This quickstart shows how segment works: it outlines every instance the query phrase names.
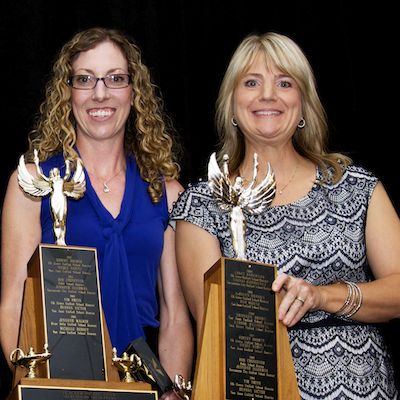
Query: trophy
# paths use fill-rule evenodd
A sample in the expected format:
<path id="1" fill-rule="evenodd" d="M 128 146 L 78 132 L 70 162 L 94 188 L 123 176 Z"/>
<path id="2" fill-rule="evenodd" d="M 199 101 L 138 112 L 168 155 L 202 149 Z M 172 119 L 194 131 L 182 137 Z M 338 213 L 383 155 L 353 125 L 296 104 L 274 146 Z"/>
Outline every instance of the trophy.
<path id="1" fill-rule="evenodd" d="M 114 347 L 112 351 L 113 353 L 112 362 L 115 367 L 121 372 L 122 377 L 121 381 L 128 383 L 138 381 L 134 377 L 135 373 L 142 367 L 142 362 L 140 358 L 135 354 L 128 355 L 125 351 L 122 355 L 122 357 L 118 357 L 116 348 Z"/>
<path id="2" fill-rule="evenodd" d="M 127 357 L 135 356 L 141 362 L 134 374 L 135 380 L 147 382 L 154 386 L 161 394 L 173 390 L 178 397 L 183 400 L 189 400 L 192 388 L 190 380 L 186 382 L 182 375 L 176 375 L 173 383 L 155 355 L 143 337 L 139 337 L 130 343 L 124 354 Z"/>
<path id="3" fill-rule="evenodd" d="M 28 264 L 28 278 L 25 284 L 24 301 L 21 320 L 19 348 L 35 346 L 45 341 L 52 350 L 52 356 L 47 364 L 46 378 L 79 379 L 105 379 L 107 376 L 104 359 L 104 337 L 100 295 L 98 278 L 96 249 L 76 246 L 67 246 L 65 239 L 66 235 L 67 198 L 78 200 L 84 195 L 86 188 L 85 175 L 81 159 L 77 158 L 74 174 L 71 173 L 71 160 L 65 160 L 65 174 L 62 178 L 59 168 L 55 167 L 51 169 L 48 177 L 44 174 L 39 162 L 38 150 L 34 148 L 33 155 L 36 175 L 32 176 L 26 166 L 24 156 L 20 157 L 18 167 L 18 182 L 23 191 L 33 197 L 42 197 L 50 196 L 50 206 L 53 223 L 53 231 L 55 238 L 55 244 L 40 244 Z M 77 363 L 81 368 L 76 368 Z"/>
<path id="4" fill-rule="evenodd" d="M 169 391 L 173 385 L 171 380 L 158 359 L 143 337 L 139 337 L 131 342 L 126 349 L 126 353 L 130 355 L 135 354 L 141 361 L 141 366 L 135 375 L 138 380 L 147 382 L 154 386 L 162 393 Z"/>
<path id="5" fill-rule="evenodd" d="M 37 367 L 41 364 L 45 362 L 51 357 L 51 353 L 47 350 L 49 349 L 46 343 L 44 346 L 44 353 L 36 354 L 31 346 L 29 352 L 25 355 L 22 349 L 18 348 L 14 350 L 10 355 L 10 360 L 13 365 L 23 367 L 28 369 L 28 372 L 26 376 L 28 379 L 37 378 Z"/>
<path id="6" fill-rule="evenodd" d="M 187 381 L 181 376 L 183 375 L 176 375 L 175 378 L 174 382 L 173 389 L 177 396 L 183 400 L 190 400 L 192 389 L 191 381 Z"/>
<path id="7" fill-rule="evenodd" d="M 214 152 L 210 158 L 208 166 L 208 183 L 217 205 L 224 211 L 228 211 L 229 225 L 235 257 L 231 259 L 223 257 L 212 266 L 204 275 L 204 288 L 205 310 L 202 329 L 200 334 L 198 352 L 192 395 L 192 400 L 213 399 L 240 400 L 266 398 L 276 400 L 300 400 L 289 341 L 286 329 L 276 316 L 279 305 L 279 297 L 270 289 L 277 273 L 276 266 L 246 260 L 246 217 L 262 213 L 273 201 L 276 188 L 274 173 L 268 163 L 265 176 L 257 181 L 258 169 L 258 156 L 254 154 L 252 179 L 248 186 L 244 186 L 244 179 L 239 176 L 231 180 L 229 169 L 229 156 L 224 154 L 221 171 Z"/>
<path id="8" fill-rule="evenodd" d="M 248 187 L 244 187 L 244 182 L 242 177 L 238 176 L 232 184 L 229 175 L 229 157 L 225 154 L 223 158 L 223 171 L 221 171 L 216 160 L 216 156 L 214 152 L 210 158 L 208 166 L 208 181 L 213 195 L 221 209 L 230 211 L 230 226 L 234 250 L 238 259 L 246 259 L 246 243 L 245 239 L 246 223 L 244 213 L 250 214 L 257 214 L 261 213 L 270 205 L 274 198 L 276 189 L 274 174 L 269 163 L 266 175 L 260 183 L 255 187 L 258 171 L 258 157 L 256 153 L 254 154 L 253 177 Z"/>
<path id="9" fill-rule="evenodd" d="M 86 188 L 85 175 L 81 159 L 77 159 L 74 172 L 70 161 L 65 159 L 65 173 L 63 177 L 58 167 L 51 168 L 48 177 L 44 174 L 39 164 L 38 150 L 34 149 L 33 160 L 37 172 L 33 177 L 25 164 L 24 156 L 20 157 L 18 167 L 18 182 L 23 191 L 31 196 L 40 197 L 50 196 L 49 200 L 55 239 L 55 244 L 40 243 L 29 261 L 25 284 L 18 340 L 18 348 L 10 354 L 14 365 L 28 368 L 28 378 L 21 375 L 22 368 L 14 368 L 13 388 L 8 400 L 17 400 L 73 398 L 83 398 L 126 399 L 155 400 L 157 395 L 148 383 L 140 382 L 126 383 L 130 378 L 130 372 L 136 360 L 119 360 L 117 368 L 125 374 L 126 380 L 122 382 L 112 360 L 112 347 L 102 309 L 99 274 L 97 262 L 97 251 L 95 247 L 72 246 L 66 244 L 66 229 L 67 203 L 69 199 L 78 200 L 84 195 Z M 37 354 L 32 350 L 39 347 L 45 342 L 52 351 L 50 355 L 46 346 L 44 354 Z M 31 348 L 26 356 L 21 349 Z"/>
<path id="10" fill-rule="evenodd" d="M 27 193 L 32 196 L 39 197 L 43 197 L 50 194 L 50 202 L 53 221 L 53 227 L 57 245 L 66 245 L 65 240 L 65 235 L 67 208 L 67 201 L 66 197 L 77 199 L 81 198 L 85 192 L 86 187 L 85 175 L 81 161 L 78 157 L 76 164 L 76 169 L 71 179 L 70 160 L 65 160 L 66 170 L 64 177 L 60 177 L 60 171 L 57 167 L 51 169 L 48 177 L 45 176 L 39 164 L 38 151 L 34 148 L 34 161 L 38 177 L 36 178 L 31 175 L 26 167 L 23 154 L 20 158 L 18 168 L 18 181 L 21 188 Z"/>

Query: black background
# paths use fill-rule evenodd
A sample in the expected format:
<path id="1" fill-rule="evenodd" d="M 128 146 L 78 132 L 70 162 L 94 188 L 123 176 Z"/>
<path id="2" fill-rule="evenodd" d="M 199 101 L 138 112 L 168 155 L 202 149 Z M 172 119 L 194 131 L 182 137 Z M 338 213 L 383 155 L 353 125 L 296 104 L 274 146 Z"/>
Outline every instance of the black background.
<path id="1" fill-rule="evenodd" d="M 163 1 L 147 0 L 81 1 L 3 0 L 0 11 L 1 63 L 0 87 L 3 113 L 2 123 L 3 145 L 1 151 L 1 189 L 3 194 L 10 172 L 15 168 L 19 155 L 27 149 L 27 135 L 44 94 L 44 87 L 57 51 L 76 31 L 97 25 L 118 28 L 133 36 L 141 48 L 144 60 L 151 70 L 155 83 L 161 88 L 166 106 L 185 149 L 181 180 L 185 184 L 203 174 L 209 155 L 214 149 L 216 138 L 214 127 L 214 107 L 219 85 L 232 53 L 242 38 L 249 33 L 273 30 L 291 36 L 304 50 L 314 69 L 321 98 L 328 114 L 331 131 L 330 145 L 332 150 L 344 152 L 375 172 L 383 181 L 398 211 L 400 200 L 397 169 L 398 103 L 398 63 L 395 59 L 398 51 L 393 7 L 382 1 L 367 6 L 364 2 L 332 1 L 294 1 L 290 2 L 207 0 L 197 2 L 178 0 Z"/>
<path id="2" fill-rule="evenodd" d="M 400 203 L 400 191 L 398 185 L 398 100 L 399 86 L 397 54 L 399 50 L 395 7 L 387 1 L 373 2 L 341 1 L 256 1 L 212 0 L 192 1 L 176 0 L 164 1 L 146 0 L 84 1 L 2 0 L 0 8 L 0 49 L 1 53 L 0 96 L 2 103 L 2 133 L 0 187 L 2 202 L 7 181 L 20 156 L 27 148 L 27 135 L 44 94 L 44 86 L 57 51 L 76 31 L 98 25 L 120 29 L 134 37 L 153 76 L 155 82 L 161 89 L 167 111 L 171 117 L 185 150 L 182 165 L 181 181 L 184 185 L 204 174 L 209 155 L 215 149 L 214 110 L 219 85 L 229 60 L 234 50 L 244 36 L 253 32 L 275 31 L 289 35 L 301 46 L 311 62 L 317 79 L 319 93 L 328 114 L 331 133 L 330 150 L 343 152 L 374 172 L 381 179 L 398 211 Z M 399 332 L 398 323 L 393 323 L 388 330 L 393 343 Z M 393 344 L 393 353 L 399 353 L 398 347 Z"/>

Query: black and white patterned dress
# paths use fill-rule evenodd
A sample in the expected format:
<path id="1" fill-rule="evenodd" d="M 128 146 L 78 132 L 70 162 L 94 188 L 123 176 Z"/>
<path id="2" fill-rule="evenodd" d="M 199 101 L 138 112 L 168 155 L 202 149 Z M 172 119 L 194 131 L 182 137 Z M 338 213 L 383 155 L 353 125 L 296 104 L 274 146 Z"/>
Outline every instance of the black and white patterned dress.
<path id="1" fill-rule="evenodd" d="M 277 265 L 278 270 L 306 280 L 315 285 L 326 285 L 342 280 L 364 282 L 372 279 L 366 256 L 365 233 L 366 214 L 371 195 L 377 183 L 377 178 L 363 168 L 352 165 L 347 168 L 341 180 L 336 185 L 316 184 L 306 196 L 290 204 L 271 207 L 260 215 L 246 216 L 247 226 L 246 235 L 248 260 Z M 375 399 L 397 399 L 392 364 L 379 329 L 375 326 L 336 318 L 322 310 L 306 314 L 297 328 L 288 330 L 294 363 L 302 399 Z M 222 255 L 229 258 L 235 257 L 229 226 L 229 213 L 220 209 L 214 199 L 206 182 L 200 182 L 187 188 L 175 204 L 171 219 L 188 221 L 204 229 L 219 239 Z M 317 170 L 317 182 L 322 180 L 321 172 Z"/>

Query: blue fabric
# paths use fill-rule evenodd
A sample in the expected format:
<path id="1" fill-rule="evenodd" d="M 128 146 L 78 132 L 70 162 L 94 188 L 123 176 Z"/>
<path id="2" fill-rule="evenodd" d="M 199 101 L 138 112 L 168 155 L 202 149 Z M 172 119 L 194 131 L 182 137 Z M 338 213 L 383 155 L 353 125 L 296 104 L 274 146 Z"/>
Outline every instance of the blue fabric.
<path id="1" fill-rule="evenodd" d="M 165 195 L 159 203 L 153 204 L 147 192 L 148 183 L 142 179 L 133 158 L 127 158 L 126 185 L 120 213 L 115 219 L 102 204 L 91 184 L 89 177 L 86 171 L 86 194 L 79 200 L 68 199 L 68 208 L 66 226 L 66 245 L 95 247 L 97 250 L 102 303 L 112 343 L 120 354 L 132 340 L 144 335 L 144 327 L 158 327 L 157 274 L 163 247 L 164 232 L 168 225 L 168 209 Z M 42 199 L 41 213 L 42 243 L 54 243 L 53 223 L 50 210 L 49 197 Z M 65 170 L 63 155 L 55 155 L 41 164 L 44 174 L 48 176 L 49 170 L 55 166 L 59 168 L 63 177 Z"/>

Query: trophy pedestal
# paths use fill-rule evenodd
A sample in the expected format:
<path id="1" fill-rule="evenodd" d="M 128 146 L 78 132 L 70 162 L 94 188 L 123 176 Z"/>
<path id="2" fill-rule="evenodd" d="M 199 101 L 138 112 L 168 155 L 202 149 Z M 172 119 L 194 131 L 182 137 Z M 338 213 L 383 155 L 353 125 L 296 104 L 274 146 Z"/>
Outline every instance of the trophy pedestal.
<path id="1" fill-rule="evenodd" d="M 136 392 L 140 393 L 138 400 L 157 399 L 157 395 L 148 383 L 140 382 L 125 383 L 120 381 L 119 373 L 112 361 L 112 348 L 105 319 L 102 311 L 96 249 L 76 246 L 61 246 L 40 244 L 28 263 L 28 275 L 25 284 L 18 342 L 18 348 L 25 352 L 32 348 L 39 358 L 44 346 L 48 344 L 48 350 L 51 355 L 48 360 L 37 365 L 34 378 L 24 378 L 27 372 L 25 368 L 17 367 L 14 372 L 13 389 L 9 399 L 40 400 L 67 398 L 98 398 L 93 395 L 73 394 L 79 392 L 101 392 L 99 399 L 125 399 L 126 393 L 132 393 L 131 400 Z M 60 395 L 61 390 L 65 395 Z"/>
<path id="2" fill-rule="evenodd" d="M 75 399 L 98 398 L 104 400 L 123 400 L 127 399 L 138 400 L 157 400 L 157 392 L 152 391 L 149 384 L 140 382 L 127 383 L 84 380 L 48 379 L 42 378 L 28 379 L 23 378 L 13 390 L 7 400 L 56 400 L 66 398 Z"/>
<path id="3" fill-rule="evenodd" d="M 279 297 L 270 289 L 276 274 L 276 267 L 269 265 L 233 259 L 221 258 L 205 275 L 205 316 L 199 344 L 192 396 L 192 400 L 204 400 L 208 399 L 223 400 L 233 399 L 238 400 L 254 399 L 295 400 L 300 399 L 286 327 L 276 318 L 279 305 Z"/>

